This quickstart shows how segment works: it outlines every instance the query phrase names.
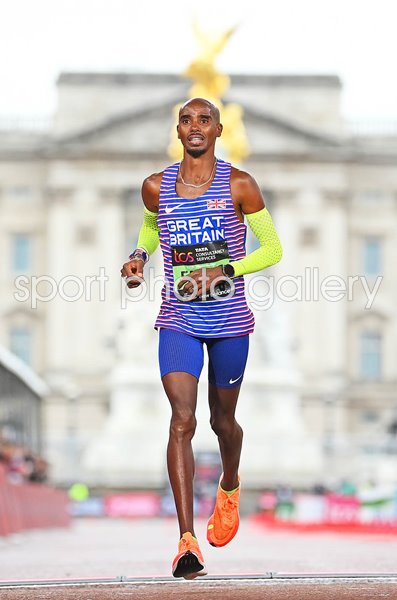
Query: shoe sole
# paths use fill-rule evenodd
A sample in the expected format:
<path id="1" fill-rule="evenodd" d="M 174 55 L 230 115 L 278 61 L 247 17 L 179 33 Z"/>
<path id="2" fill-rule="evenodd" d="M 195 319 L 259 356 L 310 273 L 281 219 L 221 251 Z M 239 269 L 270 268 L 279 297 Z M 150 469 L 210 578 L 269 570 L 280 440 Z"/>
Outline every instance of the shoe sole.
<path id="1" fill-rule="evenodd" d="M 172 572 L 173 576 L 177 578 L 182 577 L 189 580 L 199 576 L 203 576 L 207 574 L 207 571 L 204 564 L 202 564 L 196 555 L 190 551 L 188 551 L 179 558 Z"/>

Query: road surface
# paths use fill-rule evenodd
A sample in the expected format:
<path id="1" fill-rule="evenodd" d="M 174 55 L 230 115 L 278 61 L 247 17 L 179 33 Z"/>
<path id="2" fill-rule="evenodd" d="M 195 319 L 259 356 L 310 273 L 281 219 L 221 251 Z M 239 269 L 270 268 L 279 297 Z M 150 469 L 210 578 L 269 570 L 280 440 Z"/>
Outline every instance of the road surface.
<path id="1" fill-rule="evenodd" d="M 356 535 L 297 533 L 266 531 L 243 519 L 238 536 L 225 548 L 212 548 L 205 540 L 205 521 L 199 521 L 196 530 L 209 572 L 207 576 L 191 582 L 170 578 L 171 562 L 176 551 L 178 535 L 175 519 L 133 520 L 77 519 L 70 529 L 26 532 L 0 541 L 0 600 L 91 600 L 137 598 L 182 599 L 188 593 L 196 600 L 217 598 L 227 593 L 227 600 L 263 599 L 351 600 L 377 598 L 397 600 L 397 538 L 383 535 Z"/>

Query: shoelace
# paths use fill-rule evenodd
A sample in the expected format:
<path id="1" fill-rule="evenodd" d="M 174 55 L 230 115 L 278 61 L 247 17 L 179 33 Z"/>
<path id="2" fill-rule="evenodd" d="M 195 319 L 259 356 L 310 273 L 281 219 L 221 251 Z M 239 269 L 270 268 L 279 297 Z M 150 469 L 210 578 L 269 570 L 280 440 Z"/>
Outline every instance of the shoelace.
<path id="1" fill-rule="evenodd" d="M 181 538 L 181 539 L 179 543 L 179 549 L 180 551 L 187 550 L 189 545 L 188 541 L 185 538 Z"/>
<path id="2" fill-rule="evenodd" d="M 193 549 L 191 548 L 195 548 L 196 544 L 195 545 L 194 540 L 188 540 L 183 537 L 180 541 L 179 544 L 179 550 L 180 552 L 184 552 Z"/>
<path id="3" fill-rule="evenodd" d="M 233 524 L 234 520 L 234 515 L 236 510 L 238 506 L 238 500 L 233 498 L 233 496 L 229 497 L 228 497 L 223 501 L 222 508 L 222 512 L 224 519 L 227 523 L 227 524 L 231 526 Z"/>

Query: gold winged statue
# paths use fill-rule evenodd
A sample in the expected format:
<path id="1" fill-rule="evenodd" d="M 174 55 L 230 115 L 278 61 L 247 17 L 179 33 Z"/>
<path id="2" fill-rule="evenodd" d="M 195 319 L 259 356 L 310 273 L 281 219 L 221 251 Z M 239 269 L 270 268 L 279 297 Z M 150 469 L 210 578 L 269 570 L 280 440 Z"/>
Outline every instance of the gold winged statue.
<path id="1" fill-rule="evenodd" d="M 200 97 L 205 97 L 220 108 L 222 122 L 224 127 L 219 143 L 226 159 L 235 164 L 239 163 L 249 155 L 249 146 L 243 121 L 243 110 L 241 106 L 235 103 L 223 104 L 221 99 L 230 87 L 230 78 L 218 70 L 215 64 L 216 58 L 220 54 L 235 31 L 235 26 L 221 33 L 203 33 L 196 20 L 193 24 L 193 30 L 198 43 L 199 49 L 197 56 L 183 73 L 184 77 L 191 79 L 193 83 L 189 91 L 189 98 Z M 173 126 L 168 152 L 173 159 L 178 160 L 182 159 L 182 148 L 178 139 L 175 126 Z M 174 107 L 174 119 L 177 123 L 178 114 L 181 104 Z"/>

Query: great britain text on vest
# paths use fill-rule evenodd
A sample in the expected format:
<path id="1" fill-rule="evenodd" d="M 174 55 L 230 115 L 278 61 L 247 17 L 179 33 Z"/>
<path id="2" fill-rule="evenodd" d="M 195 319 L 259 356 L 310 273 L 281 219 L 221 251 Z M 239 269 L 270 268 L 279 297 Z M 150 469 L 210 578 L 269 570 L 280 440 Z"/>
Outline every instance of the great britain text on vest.
<path id="1" fill-rule="evenodd" d="M 184 245 L 197 244 L 225 239 L 225 232 L 222 226 L 223 216 L 211 216 L 213 215 L 199 218 L 175 219 L 167 219 L 167 228 L 170 233 L 170 245 Z"/>

